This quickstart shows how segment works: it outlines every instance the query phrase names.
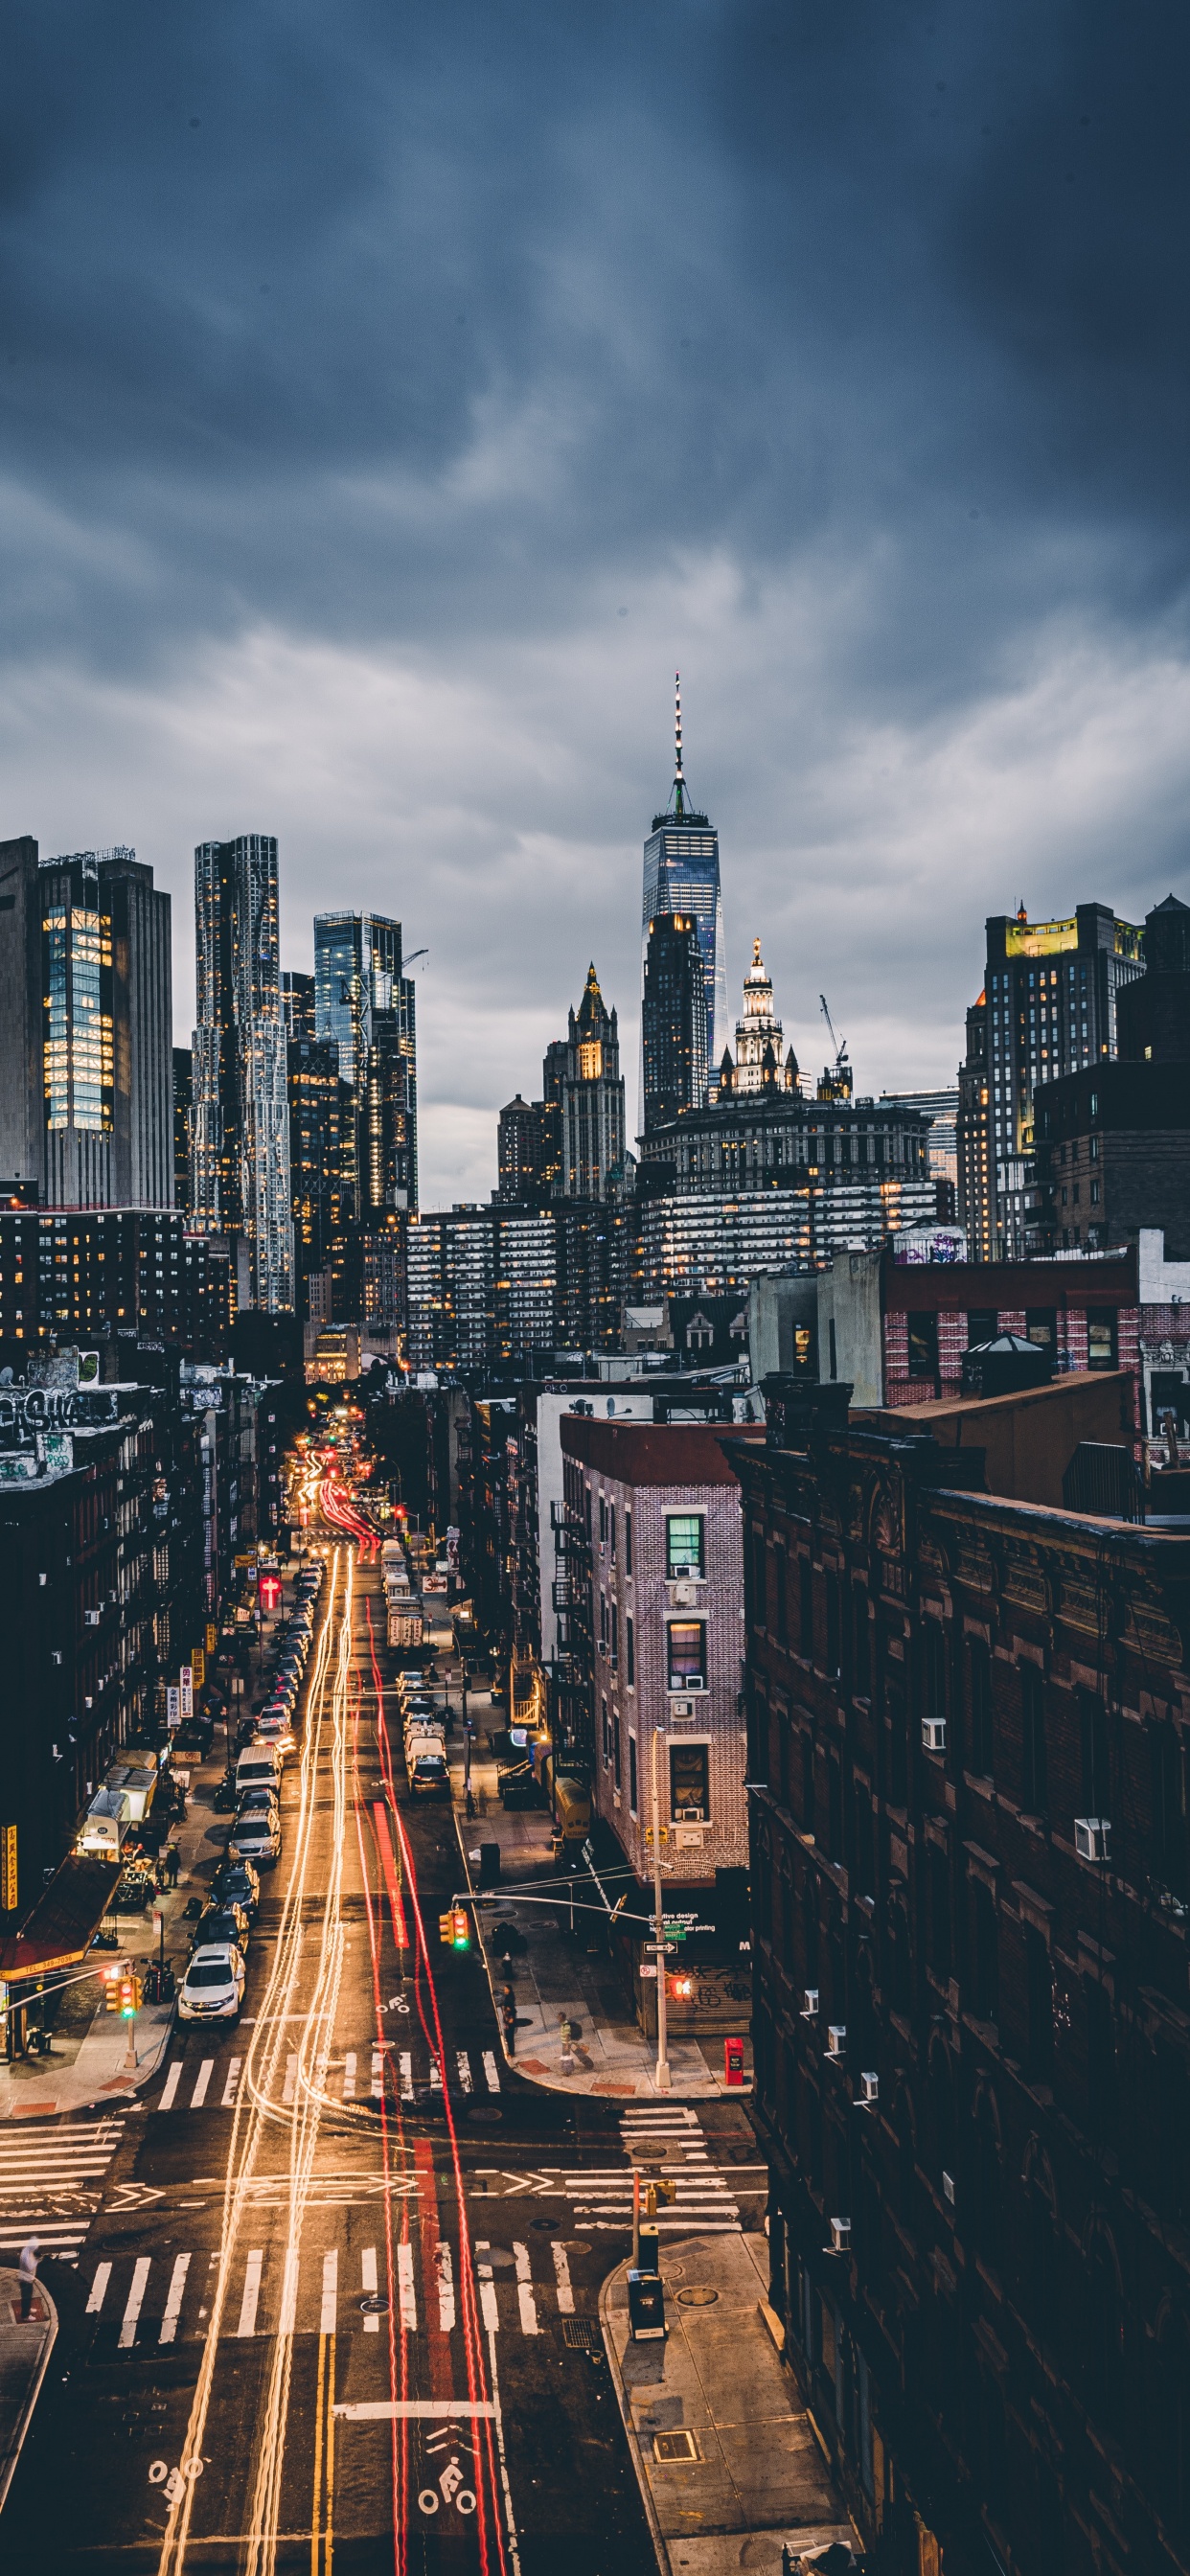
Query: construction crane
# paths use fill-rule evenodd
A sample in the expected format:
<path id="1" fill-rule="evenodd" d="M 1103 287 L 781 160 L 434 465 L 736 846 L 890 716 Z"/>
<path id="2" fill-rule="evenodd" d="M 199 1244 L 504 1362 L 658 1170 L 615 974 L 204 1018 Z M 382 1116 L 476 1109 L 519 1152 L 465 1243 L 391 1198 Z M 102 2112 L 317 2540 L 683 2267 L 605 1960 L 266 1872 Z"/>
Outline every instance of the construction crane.
<path id="1" fill-rule="evenodd" d="M 410 954 L 403 957 L 402 968 L 402 973 L 419 958 L 428 958 L 430 952 L 428 947 L 422 947 Z"/>
<path id="2" fill-rule="evenodd" d="M 832 1045 L 836 1048 L 835 1063 L 836 1071 L 845 1062 L 847 1053 L 847 1044 L 845 1039 L 839 1040 L 832 1021 L 825 995 L 820 992 L 820 1005 L 828 1030 Z"/>

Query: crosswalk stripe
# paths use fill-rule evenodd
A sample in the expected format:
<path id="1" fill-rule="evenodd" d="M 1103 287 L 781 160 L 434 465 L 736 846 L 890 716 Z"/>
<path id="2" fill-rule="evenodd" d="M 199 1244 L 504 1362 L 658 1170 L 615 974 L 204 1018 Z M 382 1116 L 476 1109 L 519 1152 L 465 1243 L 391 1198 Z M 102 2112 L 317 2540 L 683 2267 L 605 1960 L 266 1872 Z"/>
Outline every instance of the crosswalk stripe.
<path id="1" fill-rule="evenodd" d="M 412 2070 L 412 2058 L 409 2052 L 399 2053 L 399 2074 L 401 2099 L 408 2101 L 413 2099 Z"/>
<path id="2" fill-rule="evenodd" d="M 320 2320 L 320 2333 L 332 2334 L 336 2331 L 338 2255 L 337 2249 L 332 2248 L 324 2255 Z"/>
<path id="3" fill-rule="evenodd" d="M 179 2059 L 172 2062 L 168 2069 L 164 2086 L 157 2106 L 159 2111 L 165 2111 L 172 2107 L 182 2073 L 183 2061 Z"/>
<path id="4" fill-rule="evenodd" d="M 295 2326 L 299 2271 L 299 2250 L 290 2246 L 286 2251 L 284 2264 L 281 2303 L 278 2331 L 281 2336 L 292 2336 Z"/>
<path id="5" fill-rule="evenodd" d="M 501 2088 L 500 2079 L 493 2051 L 483 2051 L 483 2066 L 489 2089 L 494 2092 L 499 2092 Z"/>
<path id="6" fill-rule="evenodd" d="M 513 2249 L 518 2285 L 518 2300 L 522 2330 L 528 2335 L 537 2335 L 540 2330 L 532 2287 L 528 2250 L 524 2244 L 514 2241 Z"/>
<path id="7" fill-rule="evenodd" d="M 451 2248 L 446 2238 L 440 2238 L 435 2249 L 435 2264 L 438 2282 L 439 2330 L 444 2334 L 452 2331 L 457 2320 Z"/>
<path id="8" fill-rule="evenodd" d="M 355 2095 L 357 2059 L 355 2053 L 346 2053 L 344 2063 L 344 2073 L 343 2100 L 353 2099 Z"/>
<path id="9" fill-rule="evenodd" d="M 556 2274 L 558 2307 L 561 2313 L 573 2313 L 575 2305 L 573 2289 L 571 2284 L 568 2261 L 565 2247 L 561 2242 L 555 2241 L 550 2245 Z"/>
<path id="10" fill-rule="evenodd" d="M 490 2260 L 490 2245 L 485 2241 L 477 2241 L 475 2249 L 477 2274 L 479 2279 L 481 2312 L 485 2329 L 493 2335 L 499 2329 L 499 2313 Z"/>
<path id="11" fill-rule="evenodd" d="M 187 2274 L 190 2266 L 191 2256 L 189 2252 L 178 2255 L 174 2264 L 160 2334 L 160 2343 L 165 2344 L 172 2343 L 175 2339 Z"/>
<path id="12" fill-rule="evenodd" d="M 460 2050 L 456 2054 L 456 2059 L 460 2081 L 463 2091 L 469 2094 L 472 2090 L 472 2076 L 468 2052 Z"/>
<path id="13" fill-rule="evenodd" d="M 111 2277 L 113 2266 L 112 2261 L 104 2261 L 97 2266 L 86 2308 L 87 2314 L 97 2314 L 101 2311 L 105 2294 Z"/>
<path id="14" fill-rule="evenodd" d="M 263 2262 L 263 2249 L 253 2249 L 248 2254 L 240 2313 L 236 2333 L 239 2338 L 254 2336 Z"/>
<path id="15" fill-rule="evenodd" d="M 230 2061 L 225 2085 L 221 2100 L 222 2107 L 234 2107 L 237 2093 L 242 2062 L 240 2058 L 234 2056 Z"/>
<path id="16" fill-rule="evenodd" d="M 442 2091 L 442 2076 L 440 2067 L 437 2059 L 431 2057 L 429 2072 L 429 2082 L 432 2090 Z"/>
<path id="17" fill-rule="evenodd" d="M 136 2261 L 130 2288 L 118 2339 L 120 2348 L 130 2348 L 135 2341 L 136 2329 L 151 2266 L 151 2258 L 143 2257 Z"/>
<path id="18" fill-rule="evenodd" d="M 412 2245 L 401 2242 L 397 2250 L 400 2322 L 403 2328 L 411 2332 L 417 2332 L 417 2313 L 415 2296 Z"/>
<path id="19" fill-rule="evenodd" d="M 377 2048 L 373 2048 L 371 2058 L 371 2095 L 373 2099 L 381 2099 L 383 2091 L 383 2065 L 382 2052 Z"/>
<path id="20" fill-rule="evenodd" d="M 286 2071 L 282 2094 L 283 2105 L 292 2105 L 295 2098 L 298 2058 L 296 2052 L 287 2055 Z"/>
<path id="21" fill-rule="evenodd" d="M 376 2295 L 378 2289 L 377 2250 L 374 2246 L 362 2250 L 361 2267 L 361 2278 L 364 2295 Z M 379 2333 L 379 2314 L 367 2314 L 364 2319 L 364 2332 Z"/>
<path id="22" fill-rule="evenodd" d="M 214 2069 L 215 2060 L 206 2059 L 202 2061 L 191 2099 L 190 2108 L 197 2109 L 204 2103 Z"/>

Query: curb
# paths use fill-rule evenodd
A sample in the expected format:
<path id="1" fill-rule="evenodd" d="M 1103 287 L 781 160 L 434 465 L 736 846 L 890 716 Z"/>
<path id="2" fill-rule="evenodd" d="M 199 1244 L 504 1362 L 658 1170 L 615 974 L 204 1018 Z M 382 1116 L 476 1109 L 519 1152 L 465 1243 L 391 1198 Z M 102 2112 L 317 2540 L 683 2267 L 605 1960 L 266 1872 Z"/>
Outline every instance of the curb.
<path id="1" fill-rule="evenodd" d="M 38 2289 L 49 2310 L 50 2324 L 38 2367 L 17 2425 L 13 2442 L 0 2462 L 0 2512 L 2 2512 L 29 2428 L 58 2332 L 58 2316 L 56 2304 L 39 2279 Z"/>
<path id="2" fill-rule="evenodd" d="M 661 2576 L 673 2576 L 672 2564 L 660 2523 L 638 2436 L 631 2419 L 631 2409 L 615 2348 L 609 2320 L 610 2296 L 613 2283 L 627 2274 L 628 2266 L 622 2263 L 608 2274 L 599 2292 L 599 2319 L 604 2345 L 630 2453 Z"/>

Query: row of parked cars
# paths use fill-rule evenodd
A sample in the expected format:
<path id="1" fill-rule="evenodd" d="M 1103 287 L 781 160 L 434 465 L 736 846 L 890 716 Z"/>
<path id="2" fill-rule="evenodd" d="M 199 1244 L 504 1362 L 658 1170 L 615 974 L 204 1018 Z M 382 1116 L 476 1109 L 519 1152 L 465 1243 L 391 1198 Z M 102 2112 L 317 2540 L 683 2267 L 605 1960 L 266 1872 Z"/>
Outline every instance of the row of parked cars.
<path id="1" fill-rule="evenodd" d="M 242 2006 L 251 1929 L 259 1902 L 261 1866 L 273 1866 L 281 1852 L 280 1782 L 284 1761 L 295 1750 L 294 1717 L 312 1640 L 314 1612 L 323 1577 L 322 1563 L 315 1559 L 299 1576 L 295 1606 L 281 1641 L 267 1699 L 253 1721 L 249 1741 L 240 1744 L 231 1781 L 235 1810 L 225 1857 L 212 1883 L 210 1902 L 196 1926 L 192 1951 L 178 1995 L 179 2018 L 189 2020 L 236 2019 Z"/>
<path id="2" fill-rule="evenodd" d="M 449 1797 L 451 1787 L 446 1752 L 446 1720 L 443 1710 L 432 1700 L 420 1669 L 399 1673 L 395 1689 L 402 1719 L 405 1764 L 410 1791 L 413 1796 Z"/>

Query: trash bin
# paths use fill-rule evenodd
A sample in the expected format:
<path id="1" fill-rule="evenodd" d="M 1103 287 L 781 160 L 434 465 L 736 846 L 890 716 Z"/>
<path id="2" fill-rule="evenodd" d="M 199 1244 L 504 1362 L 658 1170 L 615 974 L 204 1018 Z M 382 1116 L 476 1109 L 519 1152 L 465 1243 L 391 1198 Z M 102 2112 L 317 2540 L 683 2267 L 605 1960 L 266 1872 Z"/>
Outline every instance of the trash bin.
<path id="1" fill-rule="evenodd" d="M 492 1841 L 479 1844 L 479 1869 L 478 1884 L 481 1889 L 489 1888 L 499 1883 L 501 1871 L 501 1856 L 499 1842 Z"/>
<path id="2" fill-rule="evenodd" d="M 667 2331 L 664 2316 L 664 2289 L 658 2274 L 630 2268 L 628 2276 L 630 2334 L 633 2340 L 664 2339 Z"/>

